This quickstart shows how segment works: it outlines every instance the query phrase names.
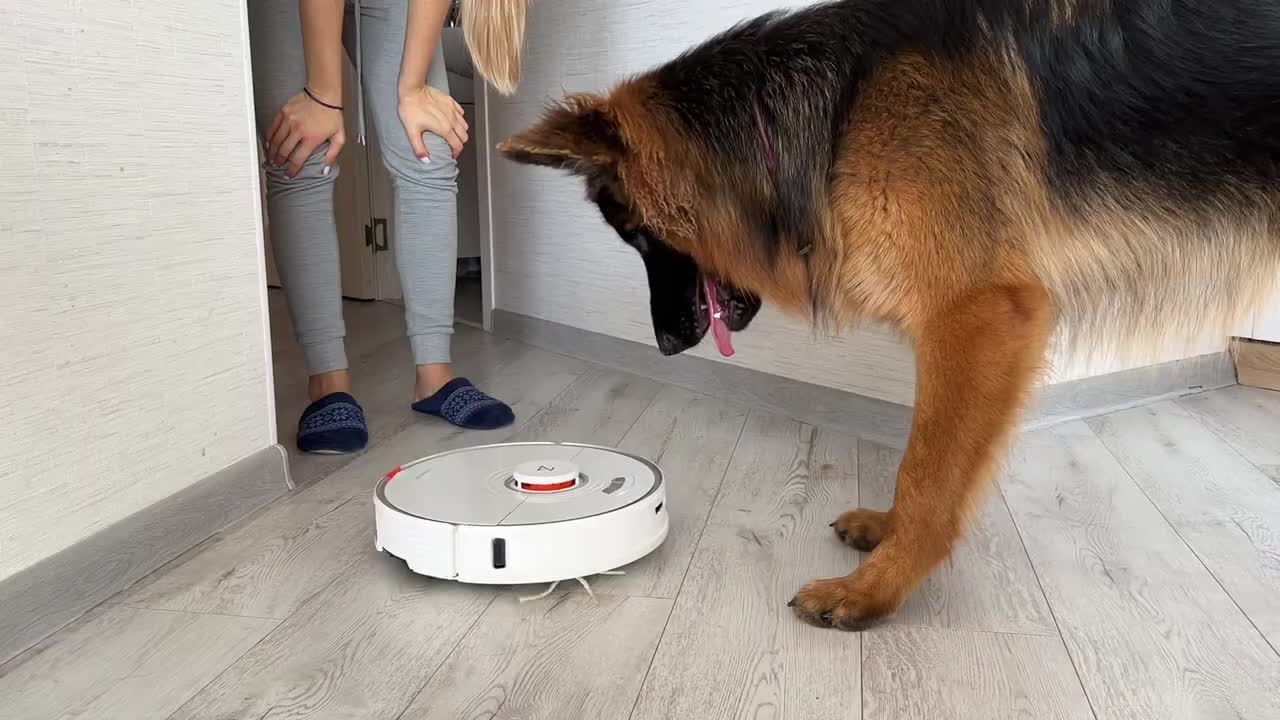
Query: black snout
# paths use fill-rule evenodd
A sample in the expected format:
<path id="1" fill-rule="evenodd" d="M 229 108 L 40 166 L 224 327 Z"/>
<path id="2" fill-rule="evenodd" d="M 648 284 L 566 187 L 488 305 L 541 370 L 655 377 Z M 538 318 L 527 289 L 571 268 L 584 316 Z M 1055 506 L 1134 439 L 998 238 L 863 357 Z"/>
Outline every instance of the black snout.
<path id="1" fill-rule="evenodd" d="M 688 349 L 692 346 L 689 342 L 669 333 L 657 331 L 656 337 L 658 348 L 664 356 L 671 356 L 676 355 Z"/>
<path id="2" fill-rule="evenodd" d="M 664 244 L 650 239 L 648 251 L 642 254 L 649 282 L 651 316 L 655 339 L 661 353 L 665 356 L 676 355 L 698 345 L 708 328 L 707 318 L 699 303 L 698 269 L 690 258 L 669 248 Z"/>
<path id="3" fill-rule="evenodd" d="M 646 228 L 628 229 L 614 218 L 610 220 L 621 237 L 640 252 L 646 271 L 649 287 L 651 320 L 658 349 L 665 356 L 677 355 L 698 345 L 710 328 L 710 315 L 703 287 L 703 276 L 692 258 L 672 248 Z M 716 300 L 723 313 L 722 317 L 730 330 L 735 332 L 746 328 L 761 307 L 760 297 L 726 285 L 712 283 L 718 293 Z M 605 192 L 597 200 L 606 219 L 610 219 L 610 206 L 604 202 Z"/>

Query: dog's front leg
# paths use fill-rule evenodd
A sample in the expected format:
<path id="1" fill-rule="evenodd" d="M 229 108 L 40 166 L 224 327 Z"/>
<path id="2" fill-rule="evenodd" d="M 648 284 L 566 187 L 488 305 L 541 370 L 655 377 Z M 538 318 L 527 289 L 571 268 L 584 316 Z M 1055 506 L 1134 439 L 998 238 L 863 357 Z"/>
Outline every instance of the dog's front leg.
<path id="1" fill-rule="evenodd" d="M 840 539 L 872 552 L 851 575 L 812 582 L 799 591 L 790 604 L 801 618 L 812 624 L 855 631 L 891 614 L 951 551 L 989 480 L 1045 353 L 1052 324 L 1050 302 L 1042 286 L 994 286 L 974 293 L 924 323 L 915 334 L 917 385 L 913 423 L 904 459 L 898 471 L 894 505 L 888 513 L 854 509 L 834 524 Z"/>

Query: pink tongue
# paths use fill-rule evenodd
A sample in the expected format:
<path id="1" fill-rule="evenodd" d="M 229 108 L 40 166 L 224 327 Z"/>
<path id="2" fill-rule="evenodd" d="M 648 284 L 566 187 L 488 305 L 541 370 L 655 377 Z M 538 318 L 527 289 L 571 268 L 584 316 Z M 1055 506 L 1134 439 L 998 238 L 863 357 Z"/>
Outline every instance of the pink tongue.
<path id="1" fill-rule="evenodd" d="M 709 317 L 709 325 L 717 348 L 723 357 L 730 357 L 735 353 L 731 339 L 731 334 L 724 316 L 724 311 L 718 304 L 718 295 L 714 282 L 708 277 L 704 275 L 702 285 L 703 292 L 706 300 L 707 310 Z"/>

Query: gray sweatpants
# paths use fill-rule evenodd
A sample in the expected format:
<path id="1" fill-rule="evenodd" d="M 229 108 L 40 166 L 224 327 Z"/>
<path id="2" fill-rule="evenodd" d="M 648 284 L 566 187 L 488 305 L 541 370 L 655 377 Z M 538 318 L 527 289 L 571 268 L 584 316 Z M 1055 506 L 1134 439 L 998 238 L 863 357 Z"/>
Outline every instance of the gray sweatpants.
<path id="1" fill-rule="evenodd" d="M 348 56 L 361 71 L 366 114 L 380 144 L 382 160 L 391 178 L 394 195 L 394 250 L 404 298 L 407 333 L 416 365 L 450 362 L 457 246 L 456 201 L 457 168 L 446 141 L 430 133 L 424 137 L 431 162 L 423 163 L 415 157 L 399 118 L 397 86 L 407 19 L 407 0 L 362 0 L 347 3 L 343 36 Z M 339 171 L 335 166 L 328 176 L 322 174 L 326 143 L 317 148 L 298 175 L 289 179 L 283 169 L 266 162 L 267 204 L 276 264 L 288 296 L 290 312 L 310 375 L 347 368 L 337 235 L 334 213 L 334 183 Z M 256 118 L 259 134 L 265 133 L 277 112 L 307 81 L 297 0 L 248 0 Z M 437 45 L 427 80 L 432 87 L 449 92 L 441 44 Z M 347 128 L 348 143 L 356 140 L 355 128 Z"/>

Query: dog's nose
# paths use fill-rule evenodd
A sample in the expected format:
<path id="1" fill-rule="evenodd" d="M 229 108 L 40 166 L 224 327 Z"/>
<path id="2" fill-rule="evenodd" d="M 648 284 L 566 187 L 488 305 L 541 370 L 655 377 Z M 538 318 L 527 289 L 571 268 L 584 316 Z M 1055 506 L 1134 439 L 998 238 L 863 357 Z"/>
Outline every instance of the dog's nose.
<path id="1" fill-rule="evenodd" d="M 680 339 L 669 333 L 659 331 L 656 335 L 658 347 L 662 354 L 668 356 L 677 354 L 683 351 L 686 347 Z"/>

